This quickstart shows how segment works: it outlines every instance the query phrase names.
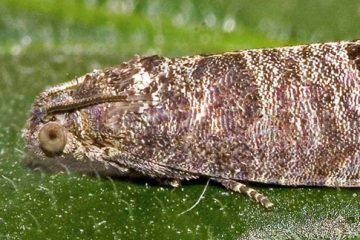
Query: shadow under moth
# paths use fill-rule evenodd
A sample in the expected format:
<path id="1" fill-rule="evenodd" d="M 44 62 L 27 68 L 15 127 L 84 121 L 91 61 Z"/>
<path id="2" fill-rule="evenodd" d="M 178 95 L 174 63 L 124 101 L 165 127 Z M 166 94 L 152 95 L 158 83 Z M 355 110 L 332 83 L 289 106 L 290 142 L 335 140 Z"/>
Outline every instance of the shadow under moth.
<path id="1" fill-rule="evenodd" d="M 27 151 L 26 160 L 30 165 L 41 167 L 49 171 L 67 169 L 85 173 L 96 173 L 106 176 L 140 176 L 153 178 L 176 187 L 182 181 L 201 177 L 213 180 L 234 191 L 245 193 L 265 207 L 272 207 L 273 203 L 265 196 L 247 185 L 253 182 L 292 186 L 360 187 L 360 40 L 276 48 L 247 50 L 211 55 L 203 55 L 169 58 L 158 56 L 138 57 L 114 67 L 94 71 L 76 79 L 48 89 L 41 93 L 33 103 L 30 117 L 23 131 Z"/>

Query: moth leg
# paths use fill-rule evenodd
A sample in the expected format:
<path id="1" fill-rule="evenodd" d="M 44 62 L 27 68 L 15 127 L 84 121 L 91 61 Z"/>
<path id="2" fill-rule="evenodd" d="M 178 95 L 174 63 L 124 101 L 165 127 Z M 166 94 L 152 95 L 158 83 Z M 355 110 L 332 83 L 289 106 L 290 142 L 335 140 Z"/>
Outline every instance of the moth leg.
<path id="1" fill-rule="evenodd" d="M 162 178 L 157 178 L 156 180 L 159 184 L 164 186 L 179 187 L 181 185 L 181 181 L 180 179 L 176 179 Z"/>
<path id="2" fill-rule="evenodd" d="M 222 184 L 226 188 L 236 192 L 245 193 L 252 199 L 259 203 L 266 208 L 272 208 L 274 204 L 265 196 L 254 189 L 249 187 L 242 183 L 233 180 L 225 179 L 212 179 Z"/>

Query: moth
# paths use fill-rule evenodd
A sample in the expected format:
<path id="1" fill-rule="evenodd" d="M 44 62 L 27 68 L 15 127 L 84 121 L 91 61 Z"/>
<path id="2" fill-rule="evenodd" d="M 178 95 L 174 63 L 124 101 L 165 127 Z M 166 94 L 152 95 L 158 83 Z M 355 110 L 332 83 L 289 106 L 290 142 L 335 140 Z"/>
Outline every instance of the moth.
<path id="1" fill-rule="evenodd" d="M 177 186 L 183 181 L 202 177 L 218 182 L 228 189 L 244 193 L 268 209 L 274 204 L 265 196 L 249 186 L 253 183 L 300 186 L 360 187 L 360 40 L 264 49 L 254 49 L 210 55 L 201 55 L 171 58 L 158 56 L 138 57 L 114 67 L 94 71 L 76 79 L 47 89 L 38 96 L 32 105 L 31 114 L 22 133 L 26 147 L 26 160 L 30 165 L 53 171 L 65 169 L 86 173 L 96 173 L 106 176 L 150 177 L 172 186 Z"/>

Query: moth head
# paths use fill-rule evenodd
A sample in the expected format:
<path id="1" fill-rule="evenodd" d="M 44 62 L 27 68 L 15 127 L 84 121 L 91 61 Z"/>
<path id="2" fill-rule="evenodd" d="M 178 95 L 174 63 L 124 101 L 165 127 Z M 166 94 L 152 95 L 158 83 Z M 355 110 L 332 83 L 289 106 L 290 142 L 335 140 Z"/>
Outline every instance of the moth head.
<path id="1" fill-rule="evenodd" d="M 47 170 L 70 170 L 88 173 L 99 173 L 103 175 L 122 175 L 127 174 L 127 166 L 123 163 L 112 161 L 111 157 L 122 156 L 124 147 L 119 140 L 121 136 L 117 132 L 120 121 L 115 122 L 116 127 L 112 129 L 113 118 L 107 116 L 113 109 L 118 110 L 123 114 L 134 109 L 141 109 L 145 106 L 132 106 L 129 102 L 143 102 L 148 100 L 149 95 L 140 99 L 134 92 L 140 92 L 149 85 L 149 75 L 137 73 L 141 70 L 134 68 L 129 62 L 113 69 L 104 70 L 96 70 L 74 80 L 47 89 L 38 96 L 33 104 L 30 116 L 22 133 L 26 150 L 25 162 L 30 166 Z M 108 82 L 112 77 L 116 80 L 112 85 Z M 137 81 L 135 90 L 130 87 Z M 148 81 L 142 84 L 143 78 Z M 131 94 L 125 94 L 125 90 Z M 121 115 L 115 113 L 116 117 Z"/>
<path id="2" fill-rule="evenodd" d="M 22 132 L 22 134 L 25 144 L 26 153 L 24 159 L 26 165 L 32 168 L 50 172 L 67 171 L 78 172 L 91 174 L 110 175 L 120 175 L 120 171 L 126 171 L 118 166 L 113 166 L 103 159 L 100 153 L 102 149 L 98 149 L 90 144 L 86 145 L 82 139 L 78 136 L 78 129 L 75 128 L 71 119 L 64 113 L 54 115 L 48 119 L 43 116 L 39 111 L 33 109 L 32 114 Z"/>
<path id="3" fill-rule="evenodd" d="M 69 162 L 70 158 L 74 163 L 75 145 L 78 143 L 69 129 L 69 124 L 64 115 L 60 114 L 56 116 L 52 116 L 51 119 L 45 119 L 41 111 L 33 108 L 31 116 L 27 122 L 25 127 L 22 132 L 26 150 L 25 161 L 29 166 L 37 168 L 37 167 L 51 170 L 55 170 L 65 163 Z"/>

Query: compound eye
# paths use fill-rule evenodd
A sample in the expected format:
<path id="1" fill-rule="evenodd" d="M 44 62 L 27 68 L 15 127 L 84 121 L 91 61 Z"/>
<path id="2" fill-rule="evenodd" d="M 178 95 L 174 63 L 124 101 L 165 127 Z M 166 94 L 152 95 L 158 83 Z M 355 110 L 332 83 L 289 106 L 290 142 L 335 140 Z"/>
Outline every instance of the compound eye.
<path id="1" fill-rule="evenodd" d="M 45 152 L 51 154 L 61 153 L 64 148 L 65 147 L 67 138 L 66 137 L 66 132 L 65 128 L 61 125 L 57 123 L 53 122 L 48 122 L 50 123 L 45 124 L 40 130 L 38 137 L 39 138 L 40 146 L 44 151 Z"/>

